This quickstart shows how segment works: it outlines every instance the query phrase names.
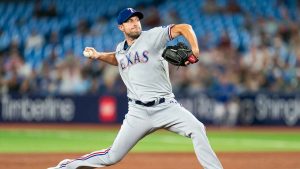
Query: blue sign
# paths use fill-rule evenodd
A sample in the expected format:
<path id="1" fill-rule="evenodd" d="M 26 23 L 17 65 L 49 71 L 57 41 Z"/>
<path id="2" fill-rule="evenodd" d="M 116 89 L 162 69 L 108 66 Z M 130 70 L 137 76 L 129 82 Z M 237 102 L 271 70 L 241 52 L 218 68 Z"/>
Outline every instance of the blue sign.
<path id="1" fill-rule="evenodd" d="M 0 110 L 0 122 L 31 122 L 42 123 L 44 122 L 63 123 L 67 122 L 72 123 L 122 123 L 124 117 L 128 110 L 127 95 L 104 95 L 60 96 L 17 95 L 7 94 L 1 95 Z M 291 95 L 268 93 L 253 93 L 234 96 L 227 99 L 220 99 L 222 96 L 206 93 L 199 93 L 191 95 L 177 97 L 177 101 L 194 114 L 198 119 L 206 124 L 225 126 L 234 126 L 239 125 L 243 126 L 256 125 L 282 125 L 293 126 L 300 125 L 300 95 L 295 94 Z"/>

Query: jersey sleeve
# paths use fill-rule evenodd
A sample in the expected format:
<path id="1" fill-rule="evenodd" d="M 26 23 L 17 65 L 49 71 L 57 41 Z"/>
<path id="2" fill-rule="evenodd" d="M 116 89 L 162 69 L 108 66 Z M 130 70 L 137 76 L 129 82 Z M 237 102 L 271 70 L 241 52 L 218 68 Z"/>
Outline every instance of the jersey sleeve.
<path id="1" fill-rule="evenodd" d="M 172 24 L 173 25 L 164 26 L 153 28 L 150 32 L 149 38 L 153 40 L 153 47 L 157 49 L 165 48 L 168 41 L 174 40 L 171 34 L 171 30 L 174 25 Z"/>
<path id="2" fill-rule="evenodd" d="M 123 48 L 122 46 L 123 42 L 120 42 L 117 46 L 115 50 L 116 53 L 120 52 Z"/>

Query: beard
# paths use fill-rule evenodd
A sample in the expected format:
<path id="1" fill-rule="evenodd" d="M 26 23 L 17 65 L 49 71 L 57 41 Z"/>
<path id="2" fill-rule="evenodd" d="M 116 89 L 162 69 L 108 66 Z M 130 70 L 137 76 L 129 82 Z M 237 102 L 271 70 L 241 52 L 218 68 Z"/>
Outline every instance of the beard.
<path id="1" fill-rule="evenodd" d="M 141 30 L 138 30 L 140 31 L 126 33 L 127 37 L 128 37 L 132 39 L 137 39 L 141 34 Z"/>

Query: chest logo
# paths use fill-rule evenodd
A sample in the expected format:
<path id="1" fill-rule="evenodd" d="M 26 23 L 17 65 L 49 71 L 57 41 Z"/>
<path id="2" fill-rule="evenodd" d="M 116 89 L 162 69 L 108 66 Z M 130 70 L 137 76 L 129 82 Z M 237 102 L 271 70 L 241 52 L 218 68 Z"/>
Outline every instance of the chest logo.
<path id="1" fill-rule="evenodd" d="M 149 53 L 146 49 L 145 51 L 139 53 L 138 51 L 134 52 L 130 52 L 124 55 L 126 56 L 121 59 L 120 60 L 120 65 L 122 69 L 123 70 L 124 70 L 129 67 L 136 64 L 141 63 L 147 63 L 149 59 Z"/>

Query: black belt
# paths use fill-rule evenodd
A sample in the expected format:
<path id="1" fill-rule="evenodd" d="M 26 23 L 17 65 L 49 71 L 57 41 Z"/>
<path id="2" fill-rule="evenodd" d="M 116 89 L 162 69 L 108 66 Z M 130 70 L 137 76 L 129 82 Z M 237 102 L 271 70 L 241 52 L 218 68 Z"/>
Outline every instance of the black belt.
<path id="1" fill-rule="evenodd" d="M 155 104 L 155 100 L 145 103 L 143 103 L 143 102 L 139 100 L 135 100 L 135 101 L 130 98 L 127 99 L 131 102 L 133 101 L 135 104 L 142 105 L 148 107 L 154 106 Z M 159 99 L 157 104 L 160 104 L 165 102 L 165 98 L 161 98 Z"/>

